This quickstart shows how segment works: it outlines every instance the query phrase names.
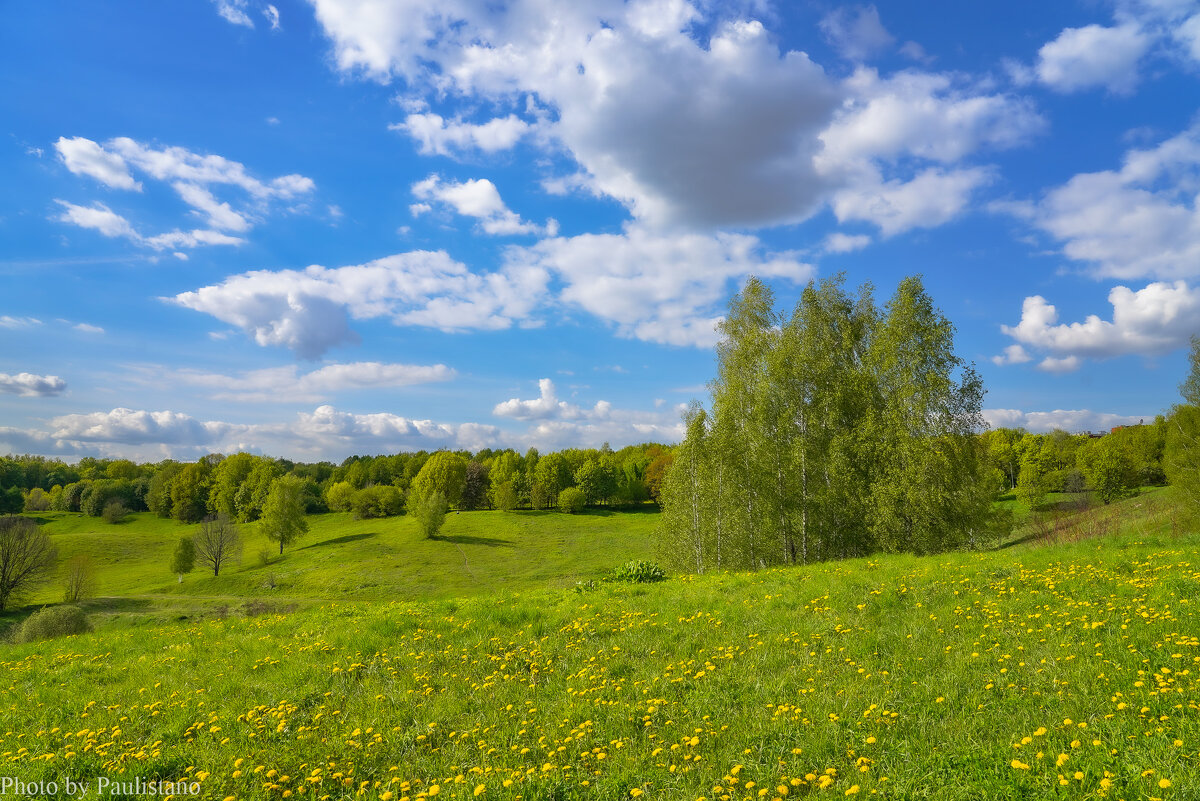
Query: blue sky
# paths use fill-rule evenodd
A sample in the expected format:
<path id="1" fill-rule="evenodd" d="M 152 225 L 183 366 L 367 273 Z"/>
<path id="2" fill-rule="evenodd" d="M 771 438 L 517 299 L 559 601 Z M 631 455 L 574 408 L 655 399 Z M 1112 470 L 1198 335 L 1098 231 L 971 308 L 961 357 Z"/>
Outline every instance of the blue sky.
<path id="1" fill-rule="evenodd" d="M 304 460 L 427 448 L 614 446 L 679 438 L 679 409 L 714 375 L 714 323 L 747 275 L 766 277 L 786 307 L 809 278 L 845 271 L 851 285 L 870 281 L 883 300 L 902 276 L 918 273 L 956 328 L 959 354 L 978 365 L 989 391 L 984 412 L 992 424 L 1081 431 L 1152 417 L 1175 403 L 1189 336 L 1200 331 L 1200 3 L 1177 0 L 1094 0 L 1054 3 L 881 2 L 874 5 L 792 2 L 364 0 L 188 0 L 115 5 L 49 2 L 7 6 L 0 41 L 0 451 L 174 459 L 244 449 Z"/>

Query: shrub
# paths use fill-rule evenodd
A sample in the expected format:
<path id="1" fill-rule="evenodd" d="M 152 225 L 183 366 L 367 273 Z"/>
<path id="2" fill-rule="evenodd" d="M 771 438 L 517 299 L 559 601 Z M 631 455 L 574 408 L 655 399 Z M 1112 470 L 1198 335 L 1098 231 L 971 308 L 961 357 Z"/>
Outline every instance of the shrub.
<path id="1" fill-rule="evenodd" d="M 111 499 L 103 506 L 102 516 L 106 523 L 116 524 L 124 520 L 128 513 L 127 509 L 122 501 L 118 499 Z"/>
<path id="2" fill-rule="evenodd" d="M 634 560 L 614 569 L 605 580 L 610 581 L 620 581 L 634 583 L 647 583 L 661 581 L 666 579 L 666 574 L 657 564 L 643 560 Z"/>
<path id="3" fill-rule="evenodd" d="M 586 496 L 583 490 L 576 487 L 570 487 L 560 492 L 558 498 L 558 506 L 560 510 L 572 514 L 580 513 L 584 508 L 586 504 Z"/>
<path id="4" fill-rule="evenodd" d="M 51 508 L 51 496 L 40 488 L 35 487 L 29 491 L 24 500 L 24 511 L 31 512 L 49 511 Z"/>
<path id="5" fill-rule="evenodd" d="M 368 519 L 392 516 L 401 514 L 404 510 L 404 497 L 397 487 L 390 485 L 374 485 L 354 492 L 350 499 L 350 507 L 353 511 L 356 519 Z"/>
<path id="6" fill-rule="evenodd" d="M 84 633 L 91 631 L 91 626 L 83 610 L 76 606 L 58 606 L 44 608 L 34 613 L 19 626 L 13 636 L 16 643 L 25 643 Z"/>

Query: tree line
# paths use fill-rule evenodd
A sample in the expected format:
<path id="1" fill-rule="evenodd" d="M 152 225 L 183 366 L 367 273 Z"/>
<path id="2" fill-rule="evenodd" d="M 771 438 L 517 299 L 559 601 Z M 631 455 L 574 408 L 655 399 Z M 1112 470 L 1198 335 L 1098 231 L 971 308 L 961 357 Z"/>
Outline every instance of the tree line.
<path id="1" fill-rule="evenodd" d="M 569 449 L 542 455 L 533 447 L 523 454 L 510 450 L 416 452 L 374 456 L 353 456 L 336 465 L 328 462 L 302 463 L 246 453 L 210 454 L 194 462 L 165 461 L 141 465 L 125 459 L 84 458 L 74 465 L 38 456 L 0 456 L 0 514 L 27 511 L 72 511 L 118 521 L 128 512 L 145 511 L 191 524 L 220 514 L 239 524 L 259 520 L 273 488 L 283 477 L 292 479 L 306 512 L 347 511 L 360 518 L 384 517 L 404 512 L 416 487 L 421 495 L 440 490 L 448 506 L 464 510 L 484 509 L 557 508 L 564 499 L 577 512 L 580 505 L 622 505 L 656 500 L 673 453 L 670 447 L 648 443 L 619 449 Z"/>

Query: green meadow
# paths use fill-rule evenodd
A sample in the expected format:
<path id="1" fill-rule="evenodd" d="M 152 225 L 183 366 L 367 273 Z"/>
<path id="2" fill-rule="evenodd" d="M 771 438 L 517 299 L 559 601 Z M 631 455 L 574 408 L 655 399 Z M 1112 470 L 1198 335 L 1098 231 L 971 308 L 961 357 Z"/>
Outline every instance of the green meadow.
<path id="1" fill-rule="evenodd" d="M 423 541 L 404 518 L 358 522 L 340 514 L 316 517 L 310 534 L 276 562 L 257 564 L 257 538 L 249 527 L 243 564 L 217 579 L 191 573 L 180 586 L 163 565 L 183 526 L 142 515 L 116 527 L 69 515 L 43 515 L 62 554 L 89 552 L 100 568 L 102 597 L 90 601 L 96 632 L 39 643 L 0 646 L 0 775 L 22 780 L 31 796 L 54 781 L 183 781 L 203 799 L 416 799 L 420 798 L 589 799 L 932 798 L 1192 798 L 1200 780 L 1200 619 L 1200 537 L 1181 528 L 1168 494 L 1157 491 L 1094 511 L 1066 512 L 1050 534 L 1025 527 L 999 549 L 928 557 L 884 556 L 754 573 L 675 576 L 651 585 L 595 581 L 624 560 L 652 556 L 656 515 L 649 513 L 548 514 L 483 512 L 449 516 L 443 540 Z"/>

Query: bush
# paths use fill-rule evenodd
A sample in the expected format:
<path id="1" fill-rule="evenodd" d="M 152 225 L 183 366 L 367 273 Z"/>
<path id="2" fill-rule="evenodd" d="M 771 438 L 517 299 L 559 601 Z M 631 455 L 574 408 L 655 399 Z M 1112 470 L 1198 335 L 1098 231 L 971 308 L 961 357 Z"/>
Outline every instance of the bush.
<path id="1" fill-rule="evenodd" d="M 51 496 L 40 488 L 35 487 L 29 491 L 25 498 L 24 505 L 24 511 L 31 512 L 49 511 L 51 508 Z"/>
<path id="2" fill-rule="evenodd" d="M 409 506 L 409 514 L 414 517 L 423 535 L 429 539 L 436 539 L 445 520 L 448 509 L 446 496 L 441 492 L 436 490 L 429 494 L 423 495 L 410 493 Z"/>
<path id="3" fill-rule="evenodd" d="M 560 492 L 558 498 L 558 506 L 560 510 L 572 514 L 576 514 L 582 511 L 586 504 L 586 496 L 584 492 L 577 487 L 570 487 Z"/>
<path id="4" fill-rule="evenodd" d="M 350 507 L 353 511 L 356 519 L 368 519 L 400 515 L 404 510 L 404 497 L 397 487 L 390 485 L 374 485 L 354 492 L 350 499 Z"/>
<path id="5" fill-rule="evenodd" d="M 620 581 L 634 583 L 647 583 L 661 581 L 666 579 L 666 574 L 657 564 L 643 560 L 636 560 L 614 569 L 606 579 L 608 581 Z"/>
<path id="6" fill-rule="evenodd" d="M 58 606 L 44 608 L 34 613 L 19 626 L 14 635 L 14 641 L 18 643 L 26 643 L 89 632 L 92 628 L 83 610 L 76 606 Z"/>
<path id="7" fill-rule="evenodd" d="M 110 524 L 117 524 L 124 520 L 128 514 L 128 510 L 120 499 L 111 499 L 103 506 L 102 516 L 105 521 Z"/>

